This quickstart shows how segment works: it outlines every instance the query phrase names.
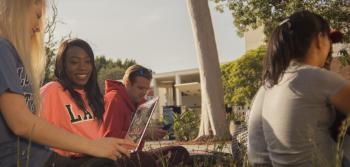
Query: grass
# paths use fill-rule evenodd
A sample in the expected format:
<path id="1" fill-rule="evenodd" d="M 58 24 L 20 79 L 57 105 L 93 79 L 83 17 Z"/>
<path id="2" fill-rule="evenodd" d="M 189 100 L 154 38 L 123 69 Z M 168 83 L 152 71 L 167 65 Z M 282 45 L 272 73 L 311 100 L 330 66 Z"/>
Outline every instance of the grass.
<path id="1" fill-rule="evenodd" d="M 194 141 L 190 141 L 186 142 L 176 141 L 169 143 L 170 142 L 165 143 L 165 142 L 158 141 L 156 142 L 147 142 L 144 150 L 148 150 L 162 147 L 172 145 L 179 145 L 183 146 L 189 151 L 191 155 L 191 159 L 192 159 L 194 163 L 193 167 L 232 167 L 236 166 L 236 164 L 233 160 L 231 151 L 230 146 L 231 141 L 213 141 L 209 142 L 201 141 L 198 142 Z M 164 167 L 167 166 L 168 162 L 164 162 Z"/>
<path id="2" fill-rule="evenodd" d="M 194 166 L 197 167 L 233 167 L 238 166 L 249 167 L 250 165 L 247 158 L 246 145 L 241 146 L 242 154 L 243 154 L 242 161 L 238 162 L 239 161 L 234 161 L 231 149 L 229 153 L 225 153 L 224 149 L 226 148 L 225 144 L 232 142 L 230 141 L 213 142 L 208 138 L 207 140 L 199 141 L 192 141 L 184 142 L 178 141 L 171 144 L 178 145 L 182 145 L 184 146 L 189 145 L 193 145 L 197 146 L 197 150 L 201 150 L 205 152 L 201 154 L 192 154 L 192 158 L 194 161 Z M 347 118 L 342 124 L 340 133 L 338 137 L 336 160 L 335 164 L 329 166 L 339 167 L 343 166 L 342 165 L 343 153 L 342 148 L 344 139 L 347 129 L 350 124 L 350 118 Z M 327 161 L 316 153 L 315 152 L 316 160 L 322 162 Z M 160 141 L 157 147 L 161 147 L 169 144 L 162 144 Z M 196 150 L 193 146 L 194 149 L 188 149 L 190 152 Z M 208 148 L 213 147 L 213 150 Z M 204 145 L 206 148 L 202 149 Z M 321 164 L 327 164 L 326 162 Z"/>
<path id="3" fill-rule="evenodd" d="M 155 142 L 153 144 L 149 144 L 148 145 L 146 141 L 145 150 L 157 148 L 165 146 L 174 145 L 190 146 L 192 149 L 186 148 L 192 153 L 191 157 L 194 163 L 194 167 L 239 167 L 241 166 L 246 167 L 250 166 L 247 159 L 246 145 L 242 145 L 242 154 L 243 156 L 242 161 L 234 161 L 231 149 L 227 147 L 231 145 L 231 141 L 219 141 L 211 140 L 211 138 L 207 138 L 206 140 L 198 141 L 189 141 L 185 142 L 177 141 L 170 143 L 165 143 L 161 141 Z M 344 138 L 346 134 L 347 129 L 350 124 L 350 116 L 347 119 L 343 121 L 342 125 L 340 128 L 341 130 L 338 137 L 336 161 L 335 167 L 342 167 L 342 162 L 343 154 L 342 149 Z M 20 157 L 20 142 L 18 137 L 17 144 L 17 157 L 18 155 L 17 164 L 18 167 L 23 164 Z M 29 138 L 29 145 L 27 149 L 26 166 L 29 167 L 30 149 L 31 141 Z M 170 163 L 165 160 L 162 160 L 162 166 L 166 167 Z M 33 126 L 32 130 L 35 128 Z"/>

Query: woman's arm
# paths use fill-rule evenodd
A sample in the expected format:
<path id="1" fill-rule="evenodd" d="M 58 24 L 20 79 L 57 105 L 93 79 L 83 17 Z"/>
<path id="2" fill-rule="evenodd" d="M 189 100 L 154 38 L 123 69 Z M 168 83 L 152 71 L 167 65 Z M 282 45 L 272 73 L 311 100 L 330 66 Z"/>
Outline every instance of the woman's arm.
<path id="1" fill-rule="evenodd" d="M 348 83 L 342 88 L 334 95 L 330 98 L 332 104 L 341 111 L 342 111 L 348 115 L 350 114 L 350 83 Z"/>
<path id="2" fill-rule="evenodd" d="M 44 120 L 36 116 L 29 111 L 25 102 L 23 95 L 18 94 L 14 93 L 6 92 L 0 95 L 0 110 L 4 117 L 8 126 L 16 135 L 30 139 L 38 143 L 52 147 L 59 148 L 64 150 L 82 153 L 98 157 L 102 157 L 107 158 L 114 160 L 121 154 L 129 155 L 129 152 L 120 145 L 135 145 L 127 140 L 122 139 L 110 138 L 104 138 L 97 140 L 93 141 L 67 132 L 62 129 L 55 127 Z"/>

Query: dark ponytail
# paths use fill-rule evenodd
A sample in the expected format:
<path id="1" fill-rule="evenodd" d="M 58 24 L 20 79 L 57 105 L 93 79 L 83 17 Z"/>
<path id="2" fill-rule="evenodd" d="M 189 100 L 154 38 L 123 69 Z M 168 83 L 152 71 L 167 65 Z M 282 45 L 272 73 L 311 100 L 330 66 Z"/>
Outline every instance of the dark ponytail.
<path id="1" fill-rule="evenodd" d="M 320 32 L 327 34 L 329 34 L 330 30 L 329 25 L 322 17 L 316 14 L 312 13 L 308 11 L 300 11 L 294 13 L 288 18 L 282 22 L 279 26 L 275 28 L 270 37 L 268 41 L 267 53 L 264 59 L 263 80 L 265 86 L 271 87 L 279 83 L 279 81 L 282 76 L 292 60 L 299 60 L 304 58 L 306 54 L 310 47 L 312 39 Z"/>

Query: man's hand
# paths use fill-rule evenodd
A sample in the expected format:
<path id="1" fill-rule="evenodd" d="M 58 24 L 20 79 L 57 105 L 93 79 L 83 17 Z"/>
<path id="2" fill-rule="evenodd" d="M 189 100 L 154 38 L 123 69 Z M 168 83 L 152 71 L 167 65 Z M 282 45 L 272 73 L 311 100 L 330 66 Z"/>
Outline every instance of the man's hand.
<path id="1" fill-rule="evenodd" d="M 148 127 L 145 133 L 145 139 L 148 140 L 158 140 L 163 138 L 167 133 L 168 132 L 159 127 Z"/>

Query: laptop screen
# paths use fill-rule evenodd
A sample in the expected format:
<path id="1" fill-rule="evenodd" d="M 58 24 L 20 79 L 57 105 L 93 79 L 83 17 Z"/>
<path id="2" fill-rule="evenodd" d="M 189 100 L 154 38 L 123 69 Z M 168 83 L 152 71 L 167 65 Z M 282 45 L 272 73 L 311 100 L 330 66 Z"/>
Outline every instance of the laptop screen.
<path id="1" fill-rule="evenodd" d="M 138 150 L 139 148 L 145 132 L 147 128 L 153 113 L 156 107 L 159 97 L 155 97 L 140 105 L 135 112 L 131 123 L 128 130 L 127 135 L 130 139 L 134 141 L 137 145 L 136 149 L 134 151 Z"/>

